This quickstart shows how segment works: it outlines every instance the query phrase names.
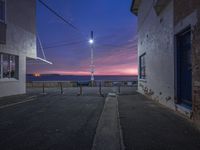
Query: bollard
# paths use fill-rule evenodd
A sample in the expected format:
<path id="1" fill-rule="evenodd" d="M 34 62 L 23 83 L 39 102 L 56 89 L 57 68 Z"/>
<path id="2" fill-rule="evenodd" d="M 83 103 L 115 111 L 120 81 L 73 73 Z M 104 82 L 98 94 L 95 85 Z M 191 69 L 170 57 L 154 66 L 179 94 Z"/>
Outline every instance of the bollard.
<path id="1" fill-rule="evenodd" d="M 82 96 L 82 85 L 80 83 L 80 93 L 77 95 Z"/>
<path id="2" fill-rule="evenodd" d="M 45 94 L 45 85 L 43 81 L 43 87 L 42 85 L 43 89 L 43 94 Z"/>
<path id="3" fill-rule="evenodd" d="M 101 82 L 99 84 L 99 94 L 102 95 L 102 91 Z"/>
<path id="4" fill-rule="evenodd" d="M 91 80 L 91 87 L 94 87 L 94 82 L 95 81 Z"/>
<path id="5" fill-rule="evenodd" d="M 118 88 L 118 93 L 120 93 L 121 92 L 120 85 L 119 83 Z"/>
<path id="6" fill-rule="evenodd" d="M 64 94 L 62 83 L 63 82 L 60 82 L 60 86 L 61 94 Z"/>
<path id="7" fill-rule="evenodd" d="M 104 95 L 102 93 L 102 86 L 100 81 L 99 88 L 99 92 L 100 96 L 104 97 Z"/>

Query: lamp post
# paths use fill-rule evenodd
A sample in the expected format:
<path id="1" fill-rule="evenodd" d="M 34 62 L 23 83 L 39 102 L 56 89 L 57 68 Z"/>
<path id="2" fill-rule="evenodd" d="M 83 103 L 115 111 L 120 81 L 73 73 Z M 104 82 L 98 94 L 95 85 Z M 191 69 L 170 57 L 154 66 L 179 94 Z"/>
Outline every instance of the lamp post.
<path id="1" fill-rule="evenodd" d="M 91 31 L 91 36 L 89 40 L 89 43 L 91 47 L 91 59 L 90 66 L 91 80 L 91 85 L 93 88 L 94 84 L 94 71 L 95 73 L 94 66 L 95 68 L 94 63 L 94 52 L 93 54 L 94 48 L 94 44 L 93 31 Z"/>

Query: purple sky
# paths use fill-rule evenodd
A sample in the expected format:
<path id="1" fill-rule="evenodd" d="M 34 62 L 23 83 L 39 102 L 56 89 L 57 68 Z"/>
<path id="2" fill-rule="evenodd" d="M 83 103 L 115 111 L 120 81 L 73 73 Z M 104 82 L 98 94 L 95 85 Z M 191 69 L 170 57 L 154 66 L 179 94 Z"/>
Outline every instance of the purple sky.
<path id="1" fill-rule="evenodd" d="M 90 31 L 94 30 L 95 46 L 94 53 L 96 74 L 103 75 L 130 75 L 137 74 L 137 55 L 136 18 L 130 11 L 131 0 L 56 0 L 42 0 L 47 4 L 65 18 L 74 24 L 80 31 L 75 30 L 58 18 L 42 5 L 37 2 L 37 31 L 42 43 L 47 59 L 53 62 L 53 65 L 43 64 L 28 65 L 27 73 L 52 73 L 80 75 L 85 75 L 89 74 L 90 58 L 90 48 L 88 41 L 90 35 Z M 38 56 L 42 57 L 40 48 L 38 48 Z"/>

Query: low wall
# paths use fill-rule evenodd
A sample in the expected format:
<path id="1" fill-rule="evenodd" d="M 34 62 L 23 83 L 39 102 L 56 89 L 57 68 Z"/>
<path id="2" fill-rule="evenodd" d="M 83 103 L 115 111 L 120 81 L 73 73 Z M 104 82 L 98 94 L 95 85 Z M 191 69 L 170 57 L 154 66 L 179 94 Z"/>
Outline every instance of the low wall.
<path id="1" fill-rule="evenodd" d="M 30 82 L 27 82 L 26 85 L 27 88 L 37 88 L 42 87 L 49 88 L 53 88 L 62 86 L 63 88 L 72 87 L 77 87 L 79 86 L 78 81 L 34 81 Z M 95 87 L 102 85 L 100 86 L 104 87 L 110 87 L 117 86 L 130 87 L 137 86 L 137 81 L 95 81 L 94 84 Z M 91 86 L 91 82 L 89 82 L 89 86 Z"/>

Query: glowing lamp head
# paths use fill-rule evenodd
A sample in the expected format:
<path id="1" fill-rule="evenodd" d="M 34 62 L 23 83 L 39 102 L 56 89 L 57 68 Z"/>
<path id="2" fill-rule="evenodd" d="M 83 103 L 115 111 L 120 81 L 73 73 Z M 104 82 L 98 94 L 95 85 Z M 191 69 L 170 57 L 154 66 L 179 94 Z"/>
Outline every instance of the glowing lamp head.
<path id="1" fill-rule="evenodd" d="M 89 41 L 90 44 L 93 44 L 94 42 L 93 38 L 92 40 L 91 38 Z"/>

